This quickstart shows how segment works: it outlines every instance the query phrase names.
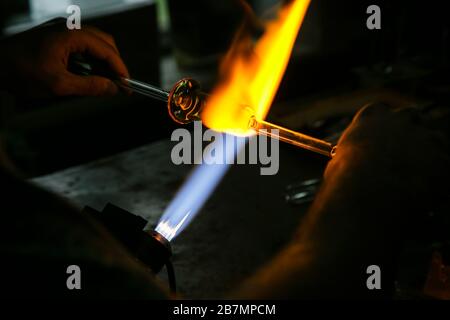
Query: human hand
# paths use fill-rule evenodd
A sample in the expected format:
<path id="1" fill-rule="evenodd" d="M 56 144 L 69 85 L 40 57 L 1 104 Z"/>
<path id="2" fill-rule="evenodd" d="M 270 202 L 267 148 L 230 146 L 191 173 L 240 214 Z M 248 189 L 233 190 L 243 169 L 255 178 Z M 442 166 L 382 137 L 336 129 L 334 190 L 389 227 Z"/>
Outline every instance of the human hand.
<path id="1" fill-rule="evenodd" d="M 442 134 L 433 130 L 421 115 L 413 109 L 396 109 L 381 103 L 367 105 L 359 111 L 348 128 L 344 132 L 339 142 L 336 155 L 326 168 L 325 179 L 332 180 L 338 173 L 351 184 L 360 184 L 359 188 L 365 189 L 375 187 L 371 184 L 376 184 L 388 192 L 395 191 L 399 196 L 413 204 L 422 205 L 446 194 L 450 160 L 449 155 L 448 142 Z"/>
<path id="2" fill-rule="evenodd" d="M 45 26 L 31 30 L 7 40 L 4 46 L 2 60 L 4 64 L 1 82 L 11 91 L 33 97 L 65 96 L 70 95 L 89 96 L 112 95 L 118 93 L 118 88 L 114 82 L 104 77 L 94 75 L 88 76 L 82 76 L 71 73 L 68 69 L 69 57 L 73 54 L 82 54 L 105 62 L 112 73 L 121 76 L 128 77 L 128 71 L 120 56 L 119 52 L 113 38 L 109 35 L 95 28 L 85 27 L 81 30 L 68 30 L 63 27 Z"/>

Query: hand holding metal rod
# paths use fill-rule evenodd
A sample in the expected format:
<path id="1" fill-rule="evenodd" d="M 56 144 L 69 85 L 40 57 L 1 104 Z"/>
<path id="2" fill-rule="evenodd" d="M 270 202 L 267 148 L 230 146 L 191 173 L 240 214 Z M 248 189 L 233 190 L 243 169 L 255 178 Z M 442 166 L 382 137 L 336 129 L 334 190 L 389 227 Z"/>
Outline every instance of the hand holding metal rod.
<path id="1" fill-rule="evenodd" d="M 201 120 L 201 113 L 208 97 L 201 89 L 200 84 L 195 80 L 188 78 L 181 79 L 175 84 L 169 92 L 155 86 L 136 80 L 123 77 L 112 79 L 118 86 L 160 101 L 167 102 L 169 116 L 176 122 L 182 124 L 186 124 L 197 120 Z M 249 129 L 253 129 L 258 134 L 267 136 L 329 157 L 334 155 L 336 147 L 328 142 L 275 125 L 265 121 L 258 120 L 252 115 L 248 121 Z M 75 66 L 75 73 L 86 75 L 90 75 L 93 71 L 91 65 L 82 61 L 75 61 L 71 64 Z"/>

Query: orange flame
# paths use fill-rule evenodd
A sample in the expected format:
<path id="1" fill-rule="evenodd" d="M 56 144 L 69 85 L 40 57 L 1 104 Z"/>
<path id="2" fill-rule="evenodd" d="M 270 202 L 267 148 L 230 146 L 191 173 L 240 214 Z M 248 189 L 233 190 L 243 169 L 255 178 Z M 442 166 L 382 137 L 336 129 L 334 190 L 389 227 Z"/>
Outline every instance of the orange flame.
<path id="1" fill-rule="evenodd" d="M 252 48 L 251 55 L 235 49 L 248 48 L 251 40 L 247 38 L 245 43 L 241 41 L 235 42 L 233 55 L 225 60 L 223 66 L 227 74 L 214 90 L 207 102 L 202 114 L 203 123 L 210 128 L 222 132 L 240 133 L 246 135 L 251 134 L 248 125 L 251 116 L 255 116 L 257 120 L 264 120 L 270 108 L 285 71 L 299 30 L 311 0 L 295 0 L 280 9 L 278 18 L 268 23 L 264 34 Z"/>

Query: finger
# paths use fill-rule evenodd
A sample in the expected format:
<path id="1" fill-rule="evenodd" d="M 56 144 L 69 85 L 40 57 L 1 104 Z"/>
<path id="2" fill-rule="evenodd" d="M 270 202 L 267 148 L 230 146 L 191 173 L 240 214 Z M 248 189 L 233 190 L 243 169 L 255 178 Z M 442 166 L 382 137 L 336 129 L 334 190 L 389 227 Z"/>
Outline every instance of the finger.
<path id="1" fill-rule="evenodd" d="M 108 63 L 109 67 L 118 75 L 124 77 L 129 77 L 128 71 L 124 63 L 120 57 L 112 47 L 106 42 L 88 32 L 83 33 L 78 33 L 78 36 L 72 38 L 72 46 L 70 49 L 74 52 L 85 52 L 89 54 L 98 59 L 103 60 Z"/>
<path id="2" fill-rule="evenodd" d="M 116 53 L 120 56 L 120 53 L 117 47 L 116 43 L 114 39 L 111 35 L 96 28 L 91 26 L 87 26 L 89 27 L 84 27 L 83 30 L 84 31 L 88 32 L 104 41 L 110 45 Z"/>
<path id="3" fill-rule="evenodd" d="M 103 77 L 97 76 L 79 76 L 68 72 L 58 78 L 62 79 L 52 88 L 52 89 L 55 94 L 59 96 L 73 95 L 82 96 L 96 96 L 113 95 L 118 92 L 118 87 L 109 79 Z"/>

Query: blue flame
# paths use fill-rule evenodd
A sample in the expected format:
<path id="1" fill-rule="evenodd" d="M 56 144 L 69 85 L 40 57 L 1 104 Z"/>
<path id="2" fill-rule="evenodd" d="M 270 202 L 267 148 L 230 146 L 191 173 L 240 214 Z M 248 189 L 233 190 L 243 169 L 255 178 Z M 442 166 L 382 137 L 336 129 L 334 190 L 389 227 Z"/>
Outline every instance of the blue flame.
<path id="1" fill-rule="evenodd" d="M 196 166 L 186 182 L 182 186 L 175 196 L 175 197 L 166 209 L 155 230 L 169 241 L 170 241 L 184 230 L 195 217 L 218 185 L 230 167 L 230 163 L 233 163 L 237 153 L 245 146 L 246 139 L 241 137 L 236 137 L 226 134 L 222 134 L 222 139 L 218 139 L 212 142 L 213 146 L 216 150 L 222 150 L 223 161 L 219 164 L 207 164 L 212 162 L 211 155 L 207 153 L 204 156 L 202 164 Z M 234 143 L 227 143 L 228 139 L 233 139 Z"/>

